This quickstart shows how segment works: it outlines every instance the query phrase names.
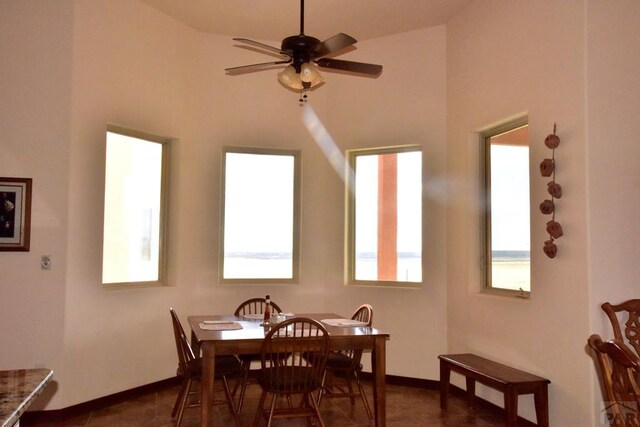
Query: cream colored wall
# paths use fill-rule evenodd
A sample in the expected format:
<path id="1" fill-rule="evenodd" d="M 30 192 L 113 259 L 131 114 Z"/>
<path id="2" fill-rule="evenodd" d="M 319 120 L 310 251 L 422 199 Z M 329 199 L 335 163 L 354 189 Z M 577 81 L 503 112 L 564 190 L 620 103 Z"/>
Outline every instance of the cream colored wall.
<path id="1" fill-rule="evenodd" d="M 383 63 L 386 72 L 377 80 L 327 73 L 328 84 L 311 94 L 311 105 L 341 148 L 417 143 L 425 147 L 425 177 L 433 192 L 425 202 L 426 286 L 417 291 L 343 287 L 344 185 L 302 122 L 298 96 L 278 85 L 275 70 L 232 77 L 224 75 L 224 67 L 265 61 L 264 55 L 234 47 L 230 37 L 199 34 L 139 3 L 128 0 L 69 1 L 52 11 L 48 1 L 4 1 L 0 6 L 2 57 L 16 56 L 18 61 L 0 64 L 14 79 L 0 82 L 0 89 L 18 104 L 0 103 L 7 115 L 0 116 L 2 147 L 16 162 L 3 155 L 0 164 L 10 174 L 35 178 L 33 250 L 24 254 L 2 254 L 2 294 L 0 316 L 9 327 L 0 331 L 2 342 L 17 342 L 15 348 L 0 355 L 1 367 L 29 367 L 42 363 L 54 369 L 56 382 L 39 406 L 48 409 L 63 408 L 175 375 L 176 359 L 167 310 L 172 305 L 185 321 L 188 314 L 232 311 L 242 299 L 268 293 L 285 309 L 297 312 L 330 310 L 348 314 L 362 302 L 372 303 L 376 311 L 375 323 L 391 332 L 387 367 L 390 374 L 437 378 L 436 354 L 445 349 L 445 213 L 438 186 L 445 174 L 445 35 L 443 27 L 365 42 L 343 58 Z M 302 259 L 301 284 L 294 286 L 222 286 L 217 284 L 220 202 L 220 148 L 226 144 L 297 148 L 303 151 Z M 105 130 L 108 123 L 177 139 L 172 152 L 169 287 L 113 290 L 101 287 L 101 256 Z M 49 273 L 39 270 L 39 254 L 53 256 L 54 267 Z M 412 329 L 401 327 L 408 317 L 418 326 Z M 425 337 L 416 343 L 415 332 Z"/>
<path id="2" fill-rule="evenodd" d="M 638 296 L 638 278 L 640 274 L 637 243 L 640 239 L 640 228 L 637 223 L 640 212 L 640 168 L 638 162 L 640 155 L 640 123 L 637 119 L 640 113 L 640 81 L 637 71 L 640 66 L 640 34 L 637 29 L 640 18 L 640 3 L 633 1 L 622 1 L 606 4 L 596 1 L 589 1 L 587 12 L 587 68 L 588 79 L 586 112 L 588 141 L 589 199 L 591 300 L 589 306 L 591 314 L 591 332 L 598 333 L 605 339 L 612 338 L 611 326 L 599 306 L 606 301 L 617 303 Z M 594 379 L 594 412 L 599 422 L 603 397 L 596 379 Z"/>
<path id="3" fill-rule="evenodd" d="M 0 369 L 14 369 L 39 366 L 60 366 L 63 342 L 66 288 L 66 241 L 68 232 L 69 158 L 73 24 L 73 2 L 65 0 L 54 2 L 38 0 L 26 2 L 18 1 L 0 1 L 0 89 L 0 176 L 32 178 L 33 182 L 30 252 L 0 252 L 0 336 Z M 53 263 L 51 271 L 40 270 L 40 255 L 50 255 Z M 46 392 L 49 397 L 55 393 L 56 385 L 51 385 Z"/>
<path id="4" fill-rule="evenodd" d="M 551 380 L 549 400 L 552 426 L 592 425 L 592 365 L 584 350 L 589 331 L 588 227 L 586 162 L 587 154 L 587 135 L 585 131 L 585 4 L 582 0 L 520 2 L 497 0 L 476 2 L 456 16 L 447 26 L 448 174 L 450 181 L 450 204 L 447 217 L 448 245 L 448 351 L 453 352 L 474 352 L 539 374 Z M 532 294 L 528 300 L 479 294 L 481 283 L 479 265 L 478 167 L 479 161 L 477 131 L 520 114 L 528 114 L 530 127 Z M 554 121 L 562 142 L 555 155 L 557 163 L 556 180 L 563 185 L 564 195 L 557 203 L 556 219 L 562 224 L 565 234 L 557 243 L 560 251 L 555 259 L 549 259 L 542 253 L 547 218 L 539 212 L 538 204 L 546 198 L 546 180 L 539 175 L 538 164 L 551 153 L 542 142 L 553 129 Z M 535 421 L 532 396 L 520 397 L 520 414 Z M 502 396 L 483 387 L 478 393 L 502 406 Z"/>

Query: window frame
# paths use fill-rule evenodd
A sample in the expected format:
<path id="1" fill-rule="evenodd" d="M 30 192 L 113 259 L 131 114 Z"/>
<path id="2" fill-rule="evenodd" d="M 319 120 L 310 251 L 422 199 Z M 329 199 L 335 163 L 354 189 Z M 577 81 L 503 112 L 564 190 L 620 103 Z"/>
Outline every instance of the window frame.
<path id="1" fill-rule="evenodd" d="M 351 149 L 346 151 L 347 164 L 346 183 L 346 216 L 345 269 L 345 284 L 349 286 L 361 286 L 403 288 L 421 288 L 424 281 L 424 247 L 425 243 L 424 236 L 424 169 L 423 146 L 415 144 L 384 147 Z M 373 280 L 359 280 L 355 278 L 356 270 L 356 199 L 355 195 L 356 175 L 356 158 L 360 155 L 369 155 L 398 154 L 407 152 L 419 152 L 421 156 L 421 221 L 421 228 L 423 232 L 421 236 L 421 259 L 420 263 L 421 273 L 421 281 Z"/>
<path id="2" fill-rule="evenodd" d="M 158 279 L 147 281 L 136 281 L 114 282 L 105 283 L 102 278 L 104 273 L 104 245 L 102 251 L 102 257 L 101 280 L 102 286 L 106 288 L 155 287 L 159 287 L 168 286 L 168 245 L 169 215 L 170 179 L 171 149 L 172 145 L 176 140 L 173 138 L 160 136 L 145 132 L 131 129 L 116 125 L 108 124 L 105 134 L 105 172 L 104 170 L 105 183 L 103 187 L 103 202 L 106 194 L 106 173 L 107 169 L 106 158 L 106 139 L 109 133 L 117 134 L 159 144 L 162 148 L 160 186 L 161 184 L 160 197 L 158 257 Z M 103 242 L 104 240 L 104 221 L 106 214 L 106 204 L 103 204 Z"/>
<path id="3" fill-rule="evenodd" d="M 221 186 L 219 256 L 218 280 L 220 284 L 298 284 L 300 275 L 300 260 L 301 188 L 302 151 L 298 150 L 275 148 L 243 146 L 223 146 L 221 161 Z M 224 278 L 225 243 L 226 179 L 226 157 L 227 153 L 292 156 L 294 161 L 293 184 L 293 217 L 292 226 L 293 230 L 292 253 L 292 278 Z"/>
<path id="4" fill-rule="evenodd" d="M 508 132 L 517 130 L 529 125 L 528 116 L 523 116 L 483 131 L 479 133 L 480 141 L 481 165 L 480 169 L 481 175 L 481 189 L 480 193 L 481 197 L 481 238 L 482 242 L 481 261 L 481 268 L 483 272 L 483 281 L 482 292 L 499 295 L 522 298 L 529 298 L 532 291 L 509 289 L 492 286 L 492 243 L 491 238 L 492 234 L 491 219 L 491 158 L 490 154 L 491 138 L 495 137 Z M 530 166 L 529 169 L 529 197 L 531 200 L 531 190 L 530 192 L 531 179 Z M 528 143 L 529 153 L 529 165 L 531 162 L 531 147 Z M 531 218 L 529 224 L 529 233 L 531 236 Z M 530 255 L 530 274 L 532 261 Z"/>

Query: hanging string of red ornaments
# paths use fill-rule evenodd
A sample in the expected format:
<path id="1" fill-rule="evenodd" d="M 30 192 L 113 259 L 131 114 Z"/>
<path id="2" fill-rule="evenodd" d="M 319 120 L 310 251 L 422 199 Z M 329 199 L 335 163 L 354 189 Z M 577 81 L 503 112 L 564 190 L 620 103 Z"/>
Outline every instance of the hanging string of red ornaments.
<path id="1" fill-rule="evenodd" d="M 551 215 L 551 220 L 546 223 L 546 230 L 549 235 L 549 239 L 545 241 L 543 248 L 544 253 L 550 258 L 554 258 L 557 254 L 557 245 L 553 242 L 563 235 L 562 227 L 555 219 L 555 199 L 560 199 L 562 196 L 562 187 L 555 180 L 555 172 L 556 168 L 555 155 L 555 149 L 560 145 L 560 139 L 556 134 L 556 125 L 554 122 L 553 133 L 546 137 L 544 142 L 547 148 L 552 150 L 551 158 L 545 158 L 540 165 L 540 172 L 543 177 L 551 177 L 551 181 L 547 182 L 547 191 L 551 198 L 543 201 L 540 205 L 540 211 L 545 215 Z"/>

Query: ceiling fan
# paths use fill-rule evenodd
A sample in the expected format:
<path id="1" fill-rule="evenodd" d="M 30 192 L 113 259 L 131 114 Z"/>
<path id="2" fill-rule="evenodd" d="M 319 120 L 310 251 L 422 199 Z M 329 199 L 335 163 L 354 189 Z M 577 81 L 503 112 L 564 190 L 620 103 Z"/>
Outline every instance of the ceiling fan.
<path id="1" fill-rule="evenodd" d="M 339 33 L 321 42 L 319 39 L 304 34 L 304 0 L 300 0 L 300 34 L 287 37 L 282 41 L 280 49 L 259 42 L 244 38 L 232 38 L 234 40 L 282 57 L 281 60 L 255 64 L 226 68 L 227 74 L 237 74 L 268 69 L 276 65 L 290 64 L 278 74 L 278 80 L 286 87 L 298 91 L 305 91 L 323 83 L 324 79 L 319 72 L 317 67 L 343 71 L 365 76 L 376 77 L 382 72 L 382 66 L 374 64 L 334 59 L 333 57 L 327 57 L 353 45 L 358 41 L 347 34 Z"/>

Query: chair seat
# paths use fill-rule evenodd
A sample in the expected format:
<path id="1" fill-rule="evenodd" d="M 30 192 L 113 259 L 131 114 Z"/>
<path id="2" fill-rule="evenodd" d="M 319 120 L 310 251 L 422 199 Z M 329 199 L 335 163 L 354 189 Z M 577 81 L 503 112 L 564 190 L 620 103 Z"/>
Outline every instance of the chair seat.
<path id="1" fill-rule="evenodd" d="M 216 377 L 219 373 L 219 375 L 227 375 L 236 374 L 241 371 L 241 364 L 237 357 L 230 355 L 226 356 L 215 356 L 215 371 Z M 199 363 L 199 366 L 202 366 L 202 363 Z"/>
<path id="2" fill-rule="evenodd" d="M 223 376 L 229 376 L 235 374 L 239 374 L 241 370 L 241 364 L 237 357 L 229 355 L 231 356 L 216 356 L 215 361 L 215 374 L 216 378 Z M 187 362 L 184 369 L 180 366 L 178 366 L 177 373 L 178 376 L 189 376 L 192 378 L 200 378 L 202 375 L 202 359 L 200 357 Z"/>
<path id="3" fill-rule="evenodd" d="M 326 367 L 330 369 L 349 369 L 352 365 L 354 361 L 347 355 L 343 353 L 337 352 L 330 352 L 328 356 Z M 358 367 L 361 368 L 361 365 Z"/>
<path id="4" fill-rule="evenodd" d="M 241 361 L 243 362 L 247 362 L 260 361 L 261 359 L 261 355 L 259 354 L 242 354 L 238 356 Z"/>
<path id="5" fill-rule="evenodd" d="M 352 358 L 345 354 L 340 352 L 332 352 L 334 351 L 328 353 L 326 364 L 326 369 L 345 370 L 351 368 L 354 362 Z M 308 360 L 313 360 L 313 355 L 306 353 L 302 356 Z M 361 365 L 355 368 L 361 369 L 363 365 L 359 364 Z"/>
<path id="6" fill-rule="evenodd" d="M 310 367 L 301 367 L 289 367 L 284 372 L 282 368 L 269 368 L 263 369 L 257 379 L 259 384 L 266 390 L 270 392 L 282 392 L 286 390 L 300 390 L 300 392 L 308 392 L 311 383 L 311 389 L 318 389 L 321 385 L 322 380 L 321 376 L 316 375 L 317 369 Z"/>

